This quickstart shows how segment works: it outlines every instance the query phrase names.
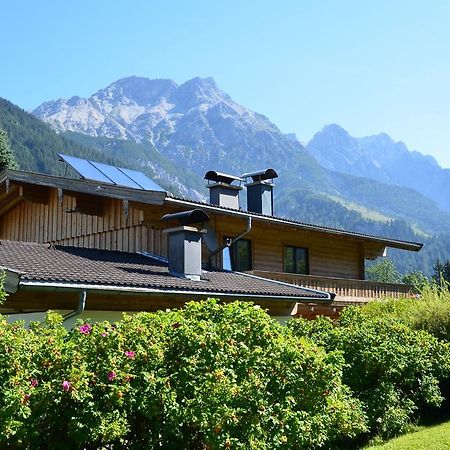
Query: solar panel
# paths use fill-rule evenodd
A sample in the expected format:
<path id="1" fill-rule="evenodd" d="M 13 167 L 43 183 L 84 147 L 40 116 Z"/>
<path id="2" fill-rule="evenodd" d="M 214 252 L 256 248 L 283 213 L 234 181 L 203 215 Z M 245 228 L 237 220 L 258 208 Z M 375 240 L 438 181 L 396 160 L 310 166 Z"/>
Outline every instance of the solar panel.
<path id="1" fill-rule="evenodd" d="M 62 160 L 63 160 L 79 173 L 82 178 L 90 180 L 98 181 L 131 188 L 165 192 L 166 191 L 143 173 L 135 170 L 120 168 L 102 163 L 83 159 L 63 154 L 58 154 Z"/>
<path id="2" fill-rule="evenodd" d="M 102 163 L 96 162 L 91 161 L 92 164 L 111 180 L 114 184 L 133 188 L 138 189 L 142 189 L 142 187 L 136 183 L 126 175 L 122 171 L 116 167 Z"/>
<path id="3" fill-rule="evenodd" d="M 129 169 L 120 168 L 120 170 L 133 180 L 140 186 L 146 190 L 161 191 L 165 191 L 160 186 L 141 172 Z"/>
<path id="4" fill-rule="evenodd" d="M 78 172 L 82 178 L 109 183 L 111 183 L 111 179 L 110 179 L 96 168 L 90 161 L 83 159 L 67 155 L 59 154 L 59 156 Z"/>

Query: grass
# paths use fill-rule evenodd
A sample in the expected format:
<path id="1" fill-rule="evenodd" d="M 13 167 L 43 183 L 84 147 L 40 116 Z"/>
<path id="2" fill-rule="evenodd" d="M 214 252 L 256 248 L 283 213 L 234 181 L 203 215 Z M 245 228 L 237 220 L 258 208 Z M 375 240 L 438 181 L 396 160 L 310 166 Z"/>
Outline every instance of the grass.
<path id="1" fill-rule="evenodd" d="M 329 198 L 339 203 L 343 206 L 349 210 L 354 211 L 360 214 L 362 218 L 379 222 L 386 223 L 393 219 L 393 218 L 385 215 L 379 212 L 365 207 L 356 203 L 349 201 L 338 196 L 328 195 Z"/>
<path id="2" fill-rule="evenodd" d="M 421 427 L 416 431 L 390 440 L 383 444 L 374 446 L 366 447 L 366 450 L 450 450 L 450 421 L 442 424 L 426 427 Z"/>

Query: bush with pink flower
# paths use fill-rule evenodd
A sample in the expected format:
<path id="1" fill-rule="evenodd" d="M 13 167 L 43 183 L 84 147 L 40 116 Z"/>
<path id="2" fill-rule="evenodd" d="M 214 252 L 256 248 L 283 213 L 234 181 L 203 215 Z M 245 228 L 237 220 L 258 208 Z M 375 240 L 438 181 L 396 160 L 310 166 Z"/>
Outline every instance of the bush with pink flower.
<path id="1" fill-rule="evenodd" d="M 342 359 L 338 354 L 326 353 L 307 340 L 294 338 L 289 329 L 278 324 L 262 310 L 253 308 L 252 304 L 239 302 L 224 304 L 210 300 L 187 304 L 183 309 L 154 313 L 141 313 L 113 324 L 80 322 L 70 332 L 64 329 L 61 316 L 50 312 L 43 324 L 34 323 L 27 329 L 21 324 L 9 324 L 1 318 L 0 328 L 0 448 L 193 448 L 283 448 L 301 449 L 330 445 L 342 437 L 354 436 L 366 428 L 358 400 L 352 399 L 347 388 L 341 384 Z"/>
<path id="2" fill-rule="evenodd" d="M 332 331 L 334 325 L 327 322 L 299 322 L 289 327 L 283 327 L 251 303 L 237 302 L 222 304 L 215 300 L 188 303 L 183 309 L 126 316 L 116 324 L 80 322 L 70 331 L 65 330 L 61 315 L 49 313 L 44 324 L 32 323 L 28 329 L 20 323 L 9 324 L 0 315 L 0 448 L 18 449 L 53 448 L 82 449 L 221 449 L 226 448 L 283 449 L 356 448 L 354 439 L 371 432 L 369 412 L 355 390 L 351 391 L 342 381 L 351 366 L 345 363 L 346 352 L 332 349 L 338 346 L 340 333 Z M 417 369 L 438 395 L 437 381 L 448 372 L 450 349 L 425 333 L 405 332 L 403 327 L 391 326 L 388 334 L 377 333 L 371 324 L 349 321 L 349 332 L 356 333 L 359 339 L 344 349 L 358 349 L 376 357 L 364 373 L 354 372 L 355 379 L 363 379 L 372 371 L 379 372 L 379 354 L 371 347 L 360 344 L 371 329 L 370 337 L 382 347 L 390 349 L 392 341 L 401 349 L 406 346 L 424 363 Z M 330 346 L 328 353 L 311 341 L 311 326 L 315 336 L 333 336 L 333 340 L 316 341 Z M 379 403 L 389 408 L 389 398 L 379 397 Z M 388 366 L 387 371 L 390 378 L 399 368 Z M 407 405 L 397 404 L 396 413 L 401 414 Z"/>

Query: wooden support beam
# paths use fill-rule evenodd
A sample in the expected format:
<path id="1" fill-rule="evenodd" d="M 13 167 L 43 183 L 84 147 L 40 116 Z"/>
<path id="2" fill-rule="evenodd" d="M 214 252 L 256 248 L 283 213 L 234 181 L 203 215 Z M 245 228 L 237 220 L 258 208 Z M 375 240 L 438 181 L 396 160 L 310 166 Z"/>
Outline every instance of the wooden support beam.
<path id="1" fill-rule="evenodd" d="M 156 208 L 152 207 L 145 206 L 142 208 L 143 214 L 143 218 L 142 225 L 144 225 L 148 228 L 155 229 L 160 229 L 167 227 L 161 222 L 161 218 L 166 214 L 171 213 L 177 211 L 172 208 L 163 206 L 163 207 Z"/>
<path id="2" fill-rule="evenodd" d="M 368 259 L 372 260 L 377 258 L 378 257 L 385 256 L 386 244 L 366 243 L 368 242 L 364 243 L 364 248 L 365 258 Z"/>
<path id="3" fill-rule="evenodd" d="M 14 186 L 16 187 L 11 187 L 6 195 L 2 195 L 0 201 L 0 217 L 19 203 L 19 202 L 23 200 L 23 192 L 22 187 L 18 186 Z"/>
<path id="4" fill-rule="evenodd" d="M 24 199 L 33 203 L 37 203 L 47 205 L 49 204 L 51 188 L 43 186 L 35 186 L 27 184 L 21 185 L 22 190 L 22 194 Z"/>
<path id="5" fill-rule="evenodd" d="M 103 217 L 106 213 L 111 202 L 108 198 L 99 196 L 86 194 L 72 191 L 64 191 L 65 194 L 75 198 L 76 204 L 75 208 L 66 212 L 68 213 L 75 213 L 73 212 L 95 216 Z"/>
<path id="6" fill-rule="evenodd" d="M 44 186 L 35 186 L 21 183 L 11 182 L 4 194 L 0 194 L 0 216 L 4 214 L 15 206 L 21 201 L 24 200 L 35 203 L 48 205 L 50 200 L 51 188 Z"/>

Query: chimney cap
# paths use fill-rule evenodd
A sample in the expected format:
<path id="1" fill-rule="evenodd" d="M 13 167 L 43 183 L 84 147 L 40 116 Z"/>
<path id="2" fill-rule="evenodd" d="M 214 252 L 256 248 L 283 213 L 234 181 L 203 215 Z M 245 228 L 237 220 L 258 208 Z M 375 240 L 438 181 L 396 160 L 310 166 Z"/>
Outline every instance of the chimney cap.
<path id="1" fill-rule="evenodd" d="M 234 181 L 238 181 L 242 182 L 244 180 L 240 177 L 239 177 L 211 170 L 205 174 L 204 179 L 211 181 L 218 182 L 222 182 L 227 184 L 231 184 Z"/>
<path id="2" fill-rule="evenodd" d="M 188 225 L 192 224 L 208 222 L 209 220 L 207 213 L 200 209 L 195 209 L 193 210 L 185 211 L 169 214 L 164 215 L 161 219 L 162 222 L 166 222 L 176 220 L 182 225 Z"/>
<path id="3" fill-rule="evenodd" d="M 272 168 L 268 168 L 268 169 L 257 171 L 250 173 L 246 173 L 241 176 L 241 178 L 247 178 L 251 177 L 253 181 L 254 182 L 263 181 L 269 179 L 277 178 L 278 176 L 277 172 L 273 169 Z"/>

